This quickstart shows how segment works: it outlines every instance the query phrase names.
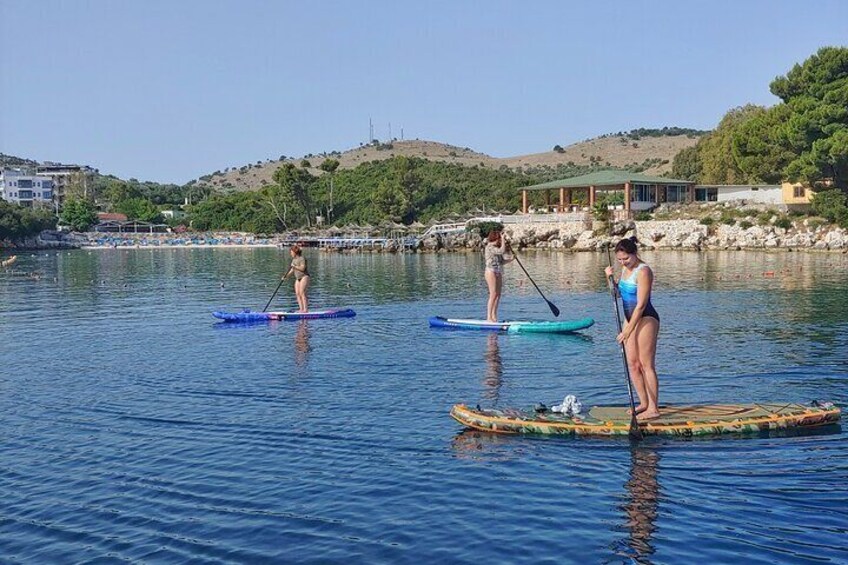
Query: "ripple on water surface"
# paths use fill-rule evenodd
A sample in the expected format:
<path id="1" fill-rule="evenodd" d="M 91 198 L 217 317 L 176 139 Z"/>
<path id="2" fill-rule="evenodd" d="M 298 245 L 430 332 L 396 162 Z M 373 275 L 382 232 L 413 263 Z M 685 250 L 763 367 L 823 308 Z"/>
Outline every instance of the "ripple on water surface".
<path id="1" fill-rule="evenodd" d="M 0 406 L 4 455 L 0 463 L 0 561 L 41 563 L 129 560 L 157 562 L 359 562 L 558 563 L 565 561 L 626 563 L 735 562 L 848 562 L 844 539 L 848 526 L 848 445 L 839 426 L 811 434 L 702 440 L 649 439 L 637 446 L 618 440 L 505 437 L 463 430 L 446 415 L 454 401 L 504 407 L 556 402 L 571 392 L 586 404 L 627 402 L 609 297 L 605 289 L 600 255 L 525 253 L 521 261 L 567 319 L 594 317 L 597 325 L 575 336 L 507 335 L 430 329 L 426 319 L 433 315 L 480 318 L 486 307 L 480 257 L 474 254 L 413 256 L 309 254 L 314 308 L 352 306 L 356 318 L 256 324 L 218 324 L 209 314 L 216 309 L 263 309 L 288 261 L 278 250 L 139 250 L 36 254 L 18 259 L 19 272 L 42 272 L 40 280 L 8 273 L 0 281 L 3 336 Z M 668 253 L 644 255 L 657 271 L 654 301 L 664 321 L 658 355 L 664 402 L 846 401 L 848 374 L 848 257 L 840 254 Z M 549 310 L 525 276 L 507 266 L 503 318 L 552 319 Z M 292 288 L 285 285 L 271 307 L 293 308 Z"/>

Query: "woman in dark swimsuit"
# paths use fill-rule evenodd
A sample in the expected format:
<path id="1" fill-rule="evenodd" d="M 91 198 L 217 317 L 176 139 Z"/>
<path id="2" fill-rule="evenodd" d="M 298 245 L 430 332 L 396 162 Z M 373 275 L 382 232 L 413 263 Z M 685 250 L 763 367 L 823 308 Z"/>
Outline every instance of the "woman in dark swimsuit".
<path id="1" fill-rule="evenodd" d="M 286 277 L 293 273 L 295 278 L 294 288 L 299 308 L 298 312 L 304 313 L 308 312 L 308 300 L 307 291 L 310 280 L 306 259 L 302 255 L 302 249 L 297 245 L 293 245 L 290 250 L 292 259 L 289 271 L 286 275 Z"/>
<path id="2" fill-rule="evenodd" d="M 654 419 L 660 416 L 658 405 L 658 379 L 655 366 L 655 358 L 660 320 L 657 312 L 651 303 L 651 293 L 653 281 L 653 271 L 638 256 L 635 237 L 619 241 L 615 248 L 616 258 L 622 267 L 621 277 L 617 285 L 622 301 L 627 322 L 618 336 L 617 341 L 624 344 L 631 377 L 640 401 L 636 409 L 638 421 Z M 612 267 L 606 267 L 607 276 L 613 276 Z"/>

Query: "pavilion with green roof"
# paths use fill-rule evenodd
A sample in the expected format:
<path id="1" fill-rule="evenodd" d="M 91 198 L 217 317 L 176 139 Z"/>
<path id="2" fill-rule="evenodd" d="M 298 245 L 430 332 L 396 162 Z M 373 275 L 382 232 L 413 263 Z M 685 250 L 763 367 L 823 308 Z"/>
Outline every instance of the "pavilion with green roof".
<path id="1" fill-rule="evenodd" d="M 528 191 L 545 191 L 546 201 L 549 210 L 553 207 L 551 203 L 551 191 L 559 189 L 559 205 L 555 207 L 560 213 L 571 209 L 573 190 L 588 190 L 589 207 L 594 206 L 598 191 L 609 192 L 621 191 L 624 195 L 624 209 L 628 214 L 633 210 L 645 210 L 650 209 L 664 202 L 692 202 L 695 198 L 694 188 L 695 183 L 691 181 L 639 174 L 623 170 L 603 170 L 583 175 L 520 188 L 522 192 L 522 213 L 528 213 Z"/>

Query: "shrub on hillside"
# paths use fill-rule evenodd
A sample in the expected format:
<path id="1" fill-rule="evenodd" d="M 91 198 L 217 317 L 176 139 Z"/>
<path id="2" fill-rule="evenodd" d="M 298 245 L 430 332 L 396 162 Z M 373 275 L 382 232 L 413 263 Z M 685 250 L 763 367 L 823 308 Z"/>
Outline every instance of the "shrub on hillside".
<path id="1" fill-rule="evenodd" d="M 87 230 L 97 222 L 96 208 L 92 202 L 88 200 L 75 198 L 69 198 L 65 203 L 62 210 L 61 218 L 63 223 L 71 227 L 73 230 L 82 232 Z"/>
<path id="2" fill-rule="evenodd" d="M 783 216 L 774 221 L 773 226 L 785 229 L 789 229 L 794 225 L 791 219 L 785 216 Z"/>
<path id="3" fill-rule="evenodd" d="M 812 199 L 812 210 L 817 214 L 834 223 L 837 223 L 844 227 L 848 227 L 848 196 L 842 191 L 838 189 L 831 189 L 816 193 Z"/>
<path id="4" fill-rule="evenodd" d="M 17 204 L 10 203 L 0 199 L 0 239 L 17 239 L 35 235 L 43 230 L 56 228 L 56 220 L 49 208 L 25 208 Z"/>
<path id="5" fill-rule="evenodd" d="M 736 219 L 734 215 L 726 212 L 722 212 L 721 216 L 718 221 L 723 224 L 732 226 L 736 224 Z"/>

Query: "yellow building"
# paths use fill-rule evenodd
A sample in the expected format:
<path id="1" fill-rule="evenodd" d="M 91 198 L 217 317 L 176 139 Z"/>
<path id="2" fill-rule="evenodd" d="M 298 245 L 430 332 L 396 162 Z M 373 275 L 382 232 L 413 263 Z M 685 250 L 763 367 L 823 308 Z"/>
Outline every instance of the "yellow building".
<path id="1" fill-rule="evenodd" d="M 782 191 L 782 197 L 783 203 L 790 207 L 795 206 L 802 207 L 810 205 L 813 192 L 811 188 L 800 183 L 786 182 L 781 183 Z"/>

